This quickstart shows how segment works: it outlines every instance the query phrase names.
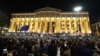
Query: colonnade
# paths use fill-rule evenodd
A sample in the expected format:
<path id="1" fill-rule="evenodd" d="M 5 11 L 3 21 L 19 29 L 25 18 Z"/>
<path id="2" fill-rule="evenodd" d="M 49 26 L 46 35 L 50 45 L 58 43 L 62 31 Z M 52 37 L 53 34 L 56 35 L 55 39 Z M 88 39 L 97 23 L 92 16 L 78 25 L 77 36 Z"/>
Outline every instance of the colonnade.
<path id="1" fill-rule="evenodd" d="M 87 17 L 15 17 L 11 19 L 10 23 L 9 32 L 21 32 L 20 29 L 22 27 L 26 25 L 29 25 L 29 29 L 26 31 L 22 31 L 25 32 L 30 32 L 45 33 L 64 33 L 62 32 L 67 33 L 73 33 L 77 32 L 86 33 L 91 33 L 91 31 L 89 23 L 89 18 Z"/>

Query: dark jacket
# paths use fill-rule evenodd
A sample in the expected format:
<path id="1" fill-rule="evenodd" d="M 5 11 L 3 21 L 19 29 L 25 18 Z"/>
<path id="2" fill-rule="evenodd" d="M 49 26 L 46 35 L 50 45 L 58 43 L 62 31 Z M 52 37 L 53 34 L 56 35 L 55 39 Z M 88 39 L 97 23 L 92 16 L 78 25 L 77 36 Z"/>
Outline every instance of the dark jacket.
<path id="1" fill-rule="evenodd" d="M 80 51 L 80 56 L 90 56 L 90 52 L 86 45 L 83 45 Z"/>

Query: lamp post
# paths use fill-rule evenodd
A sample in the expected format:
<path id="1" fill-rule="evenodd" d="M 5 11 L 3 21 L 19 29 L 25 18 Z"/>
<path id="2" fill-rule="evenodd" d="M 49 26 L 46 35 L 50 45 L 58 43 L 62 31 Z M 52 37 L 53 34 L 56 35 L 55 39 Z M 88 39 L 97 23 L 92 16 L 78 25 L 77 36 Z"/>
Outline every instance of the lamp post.
<path id="1" fill-rule="evenodd" d="M 78 28 L 77 31 L 80 32 L 80 24 L 79 24 L 80 22 L 79 17 L 79 13 L 82 9 L 82 7 L 80 6 L 76 6 L 74 9 L 75 13 L 76 11 L 77 16 L 76 17 L 78 18 L 77 27 Z"/>
<path id="2" fill-rule="evenodd" d="M 73 11 L 78 12 L 82 10 L 82 7 L 80 6 L 78 6 L 73 9 L 75 10 Z"/>

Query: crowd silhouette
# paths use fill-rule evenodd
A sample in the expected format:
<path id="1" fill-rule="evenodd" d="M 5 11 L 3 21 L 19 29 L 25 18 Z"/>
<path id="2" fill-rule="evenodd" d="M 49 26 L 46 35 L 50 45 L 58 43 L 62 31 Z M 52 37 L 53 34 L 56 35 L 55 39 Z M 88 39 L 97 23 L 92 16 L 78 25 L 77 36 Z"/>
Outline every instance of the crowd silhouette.
<path id="1" fill-rule="evenodd" d="M 86 37 L 82 38 L 75 37 L 63 38 L 41 38 L 31 37 L 21 38 L 16 36 L 10 37 L 12 36 L 1 36 L 0 39 L 0 56 L 100 56 L 100 39 L 90 38 L 88 37 L 84 38 Z"/>

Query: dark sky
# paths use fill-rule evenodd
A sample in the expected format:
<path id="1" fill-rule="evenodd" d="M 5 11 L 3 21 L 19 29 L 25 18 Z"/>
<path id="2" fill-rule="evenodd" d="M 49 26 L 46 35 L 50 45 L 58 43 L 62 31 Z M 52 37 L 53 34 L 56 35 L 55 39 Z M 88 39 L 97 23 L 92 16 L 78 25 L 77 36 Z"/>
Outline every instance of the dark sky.
<path id="1" fill-rule="evenodd" d="M 0 22 L 2 22 L 2 19 L 3 21 L 7 20 L 5 21 L 9 22 L 9 17 L 11 13 L 18 12 L 32 12 L 37 9 L 43 8 L 44 7 L 48 7 L 46 6 L 60 9 L 63 11 L 67 11 L 65 12 L 69 11 L 73 11 L 73 7 L 78 6 L 76 5 L 81 5 L 83 7 L 82 11 L 88 11 L 89 13 L 91 23 L 93 23 L 99 20 L 100 18 L 100 5 L 99 1 L 95 0 L 11 0 L 13 1 L 9 0 L 0 0 Z M 3 19 L 4 17 L 6 19 Z"/>

